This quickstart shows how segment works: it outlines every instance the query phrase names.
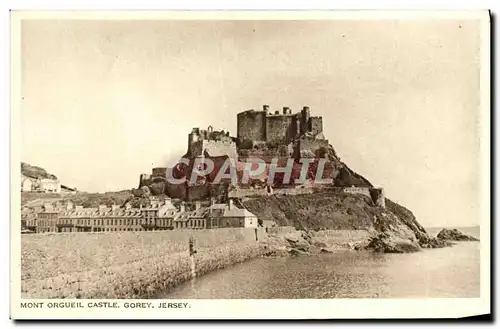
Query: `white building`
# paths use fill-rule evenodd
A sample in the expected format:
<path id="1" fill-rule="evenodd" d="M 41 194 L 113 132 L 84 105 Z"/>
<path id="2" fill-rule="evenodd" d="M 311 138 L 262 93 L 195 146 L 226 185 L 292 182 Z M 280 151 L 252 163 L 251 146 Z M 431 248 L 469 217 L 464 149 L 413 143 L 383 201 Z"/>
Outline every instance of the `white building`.
<path id="1" fill-rule="evenodd" d="M 21 191 L 24 192 L 28 192 L 32 191 L 33 186 L 33 182 L 31 179 L 31 178 L 23 176 L 22 178 L 21 176 Z"/>
<path id="2" fill-rule="evenodd" d="M 61 182 L 60 184 L 59 180 L 47 179 L 41 179 L 40 182 L 40 190 L 44 192 L 59 193 L 61 193 Z"/>
<path id="3" fill-rule="evenodd" d="M 257 228 L 258 224 L 258 217 L 246 209 L 242 209 L 233 207 L 225 210 L 221 221 L 225 223 L 219 227 L 236 227 L 253 228 Z"/>

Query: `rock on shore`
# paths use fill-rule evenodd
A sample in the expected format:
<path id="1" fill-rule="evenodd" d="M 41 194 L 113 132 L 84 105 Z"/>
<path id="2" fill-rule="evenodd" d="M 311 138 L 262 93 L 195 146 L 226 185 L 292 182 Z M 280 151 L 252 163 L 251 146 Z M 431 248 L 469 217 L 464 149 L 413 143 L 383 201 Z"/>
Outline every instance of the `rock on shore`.
<path id="1" fill-rule="evenodd" d="M 265 255 L 277 257 L 322 254 L 335 252 L 341 250 L 357 250 L 364 249 L 367 240 L 370 233 L 364 230 L 331 230 L 315 232 L 316 231 L 304 231 L 298 230 L 280 234 L 276 234 L 270 233 L 265 243 L 268 251 Z"/>
<path id="2" fill-rule="evenodd" d="M 437 238 L 441 240 L 458 241 L 479 241 L 479 239 L 469 235 L 467 235 L 463 233 L 457 229 L 443 229 L 438 233 Z"/>

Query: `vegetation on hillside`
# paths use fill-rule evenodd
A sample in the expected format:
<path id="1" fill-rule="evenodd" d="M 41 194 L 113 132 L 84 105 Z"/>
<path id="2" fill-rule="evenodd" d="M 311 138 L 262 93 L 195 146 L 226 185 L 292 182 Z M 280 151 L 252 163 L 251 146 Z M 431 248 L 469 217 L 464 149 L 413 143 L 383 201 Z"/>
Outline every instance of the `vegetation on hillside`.
<path id="1" fill-rule="evenodd" d="M 371 246 L 379 251 L 394 252 L 417 251 L 420 247 L 427 248 L 443 247 L 447 244 L 441 240 L 430 236 L 418 222 L 413 214 L 407 209 L 386 198 L 386 208 L 376 207 L 369 197 L 359 194 L 318 192 L 313 194 L 292 195 L 280 196 L 261 196 L 249 199 L 244 202 L 245 207 L 263 220 L 274 220 L 279 226 L 292 226 L 300 230 L 321 230 L 325 229 L 342 230 L 368 230 L 372 232 Z M 405 250 L 401 251 L 403 246 Z"/>
<path id="2" fill-rule="evenodd" d="M 54 175 L 49 173 L 44 169 L 40 167 L 36 166 L 33 166 L 23 162 L 21 162 L 21 174 L 34 179 L 45 179 L 43 178 L 52 179 L 57 179 L 57 176 Z"/>

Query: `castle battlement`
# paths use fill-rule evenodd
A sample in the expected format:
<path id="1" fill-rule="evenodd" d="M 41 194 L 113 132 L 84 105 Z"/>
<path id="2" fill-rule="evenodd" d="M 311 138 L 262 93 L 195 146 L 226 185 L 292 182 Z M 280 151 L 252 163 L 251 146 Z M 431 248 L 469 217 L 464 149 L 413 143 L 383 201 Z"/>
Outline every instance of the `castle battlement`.
<path id="1" fill-rule="evenodd" d="M 236 139 L 230 136 L 230 132 L 222 130 L 218 131 L 214 130 L 212 126 L 210 126 L 205 130 L 198 128 L 193 128 L 191 133 L 188 136 L 188 153 L 191 157 L 195 157 L 204 155 L 207 153 L 211 156 L 222 156 L 226 155 L 233 158 L 237 158 Z"/>
<path id="2" fill-rule="evenodd" d="M 282 111 L 277 111 L 271 112 L 268 105 L 263 105 L 262 110 L 257 111 L 253 109 L 248 110 L 238 113 L 237 118 L 237 141 L 240 149 L 249 149 L 258 144 L 267 143 L 275 145 L 287 145 L 298 140 L 299 138 L 307 133 L 312 136 L 322 136 L 323 128 L 322 116 L 310 116 L 310 108 L 306 106 L 299 112 L 293 114 L 291 108 L 287 107 L 283 107 Z"/>

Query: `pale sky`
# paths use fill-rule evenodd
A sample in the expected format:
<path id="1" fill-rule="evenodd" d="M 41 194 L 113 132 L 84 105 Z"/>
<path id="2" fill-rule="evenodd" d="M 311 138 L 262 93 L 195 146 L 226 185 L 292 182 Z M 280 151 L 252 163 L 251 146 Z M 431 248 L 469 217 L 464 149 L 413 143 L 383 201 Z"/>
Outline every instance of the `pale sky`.
<path id="1" fill-rule="evenodd" d="M 236 113 L 268 103 L 274 111 L 288 105 L 294 113 L 308 104 L 312 115 L 323 115 L 324 133 L 343 161 L 377 186 L 383 186 L 387 196 L 412 210 L 424 226 L 465 226 L 478 224 L 478 196 L 479 30 L 479 21 L 420 20 L 416 21 L 161 21 L 23 21 L 22 33 L 22 161 L 42 167 L 59 177 L 64 184 L 73 185 L 82 191 L 97 192 L 137 188 L 140 173 L 150 173 L 152 167 L 170 165 L 186 151 L 187 135 L 193 127 L 224 129 L 236 136 Z"/>

